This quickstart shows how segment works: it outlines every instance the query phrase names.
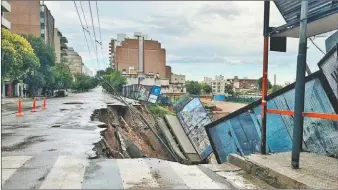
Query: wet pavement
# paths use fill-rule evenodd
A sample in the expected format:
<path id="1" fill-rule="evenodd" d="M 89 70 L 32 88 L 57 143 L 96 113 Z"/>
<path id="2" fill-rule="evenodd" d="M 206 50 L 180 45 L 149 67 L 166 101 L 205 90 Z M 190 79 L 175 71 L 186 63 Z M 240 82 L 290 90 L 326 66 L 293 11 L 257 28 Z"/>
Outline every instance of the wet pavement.
<path id="1" fill-rule="evenodd" d="M 215 177 L 211 171 L 206 171 L 198 166 L 189 166 L 153 158 L 135 159 L 108 159 L 104 158 L 88 159 L 93 153 L 93 143 L 100 141 L 100 131 L 105 129 L 97 127 L 100 123 L 90 121 L 90 117 L 95 109 L 106 108 L 107 104 L 122 104 L 109 95 L 102 92 L 102 88 L 97 88 L 90 92 L 75 94 L 70 93 L 68 97 L 47 99 L 47 110 L 38 109 L 38 112 L 24 111 L 24 116 L 18 117 L 13 114 L 2 115 L 2 189 L 28 189 L 69 188 L 78 189 L 103 188 L 108 189 L 147 188 L 206 188 L 210 189 L 233 188 L 233 185 L 223 178 Z M 41 105 L 43 101 L 38 101 L 37 106 Z"/>

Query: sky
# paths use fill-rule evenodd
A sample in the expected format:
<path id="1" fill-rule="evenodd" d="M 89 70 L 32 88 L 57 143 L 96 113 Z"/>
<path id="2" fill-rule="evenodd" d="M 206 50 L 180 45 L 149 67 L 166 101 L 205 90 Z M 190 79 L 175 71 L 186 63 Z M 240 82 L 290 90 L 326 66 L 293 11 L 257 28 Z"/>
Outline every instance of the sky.
<path id="1" fill-rule="evenodd" d="M 263 41 L 263 1 L 257 1 L 135 1 L 97 1 L 102 39 L 102 52 L 99 45 L 97 50 L 99 65 L 95 56 L 94 37 L 93 26 L 88 1 L 76 1 L 83 25 L 87 23 L 91 34 L 86 34 L 90 47 L 89 52 L 77 12 L 73 1 L 45 1 L 55 20 L 55 25 L 68 40 L 68 45 L 74 48 L 82 57 L 84 64 L 93 70 L 102 69 L 108 66 L 109 52 L 109 43 L 111 38 L 116 38 L 116 33 L 125 33 L 130 37 L 135 32 L 141 32 L 150 38 L 159 41 L 166 50 L 166 64 L 172 67 L 172 72 L 176 74 L 184 74 L 188 80 L 202 81 L 204 77 L 213 77 L 217 75 L 222 75 L 226 78 L 231 78 L 235 76 L 253 78 L 258 78 L 262 76 Z M 269 52 L 269 79 L 272 83 L 274 74 L 276 74 L 277 83 L 282 85 L 286 82 L 294 82 L 296 77 L 296 67 L 298 47 L 298 38 L 287 38 L 287 52 Z M 312 43 L 308 42 L 307 62 L 312 72 L 318 70 L 317 62 L 324 56 Z M 280 26 L 284 24 L 284 20 L 273 3 L 271 3 L 270 26 Z M 101 42 L 95 1 L 90 1 L 96 37 Z M 315 37 L 314 42 L 325 52 L 325 40 L 332 32 Z M 85 14 L 85 20 L 81 9 L 81 3 Z"/>

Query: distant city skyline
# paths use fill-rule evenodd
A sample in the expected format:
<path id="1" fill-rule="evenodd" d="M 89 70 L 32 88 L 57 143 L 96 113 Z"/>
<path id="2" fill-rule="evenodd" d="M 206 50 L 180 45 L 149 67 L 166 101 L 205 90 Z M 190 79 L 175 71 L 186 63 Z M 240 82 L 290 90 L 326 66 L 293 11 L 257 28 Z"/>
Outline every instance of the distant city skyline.
<path id="1" fill-rule="evenodd" d="M 262 74 L 262 61 L 263 39 L 262 31 L 263 15 L 263 2 L 256 1 L 241 2 L 237 1 L 203 2 L 168 2 L 164 1 L 158 2 L 137 2 L 99 1 L 98 5 L 103 45 L 103 58 L 99 47 L 98 52 L 99 65 L 97 64 L 93 46 L 89 54 L 73 1 L 45 1 L 55 20 L 55 26 L 60 29 L 69 41 L 69 45 L 75 48 L 82 57 L 85 64 L 93 70 L 104 69 L 109 64 L 108 51 L 108 44 L 111 38 L 115 38 L 117 33 L 125 33 L 132 36 L 134 32 L 141 32 L 159 41 L 167 50 L 167 65 L 172 66 L 172 72 L 186 75 L 186 80 L 193 80 L 202 81 L 204 77 L 212 77 L 216 75 L 222 75 L 229 79 L 235 76 L 253 78 L 259 78 Z M 273 75 L 277 74 L 277 84 L 283 84 L 287 82 L 293 82 L 296 76 L 296 65 L 298 45 L 298 38 L 287 38 L 287 53 L 269 52 L 269 80 L 273 82 Z M 317 63 L 324 55 L 309 41 L 307 61 L 312 72 L 318 70 Z M 284 20 L 272 2 L 270 26 L 278 26 L 284 24 Z M 82 2 L 87 23 L 90 31 L 92 30 L 88 2 Z M 322 34 L 323 37 L 316 37 L 314 41 L 321 49 L 325 50 L 325 40 L 330 34 Z M 93 17 L 97 38 L 99 36 L 95 4 L 93 1 L 92 5 Z M 80 12 L 82 23 L 86 23 L 81 12 Z M 76 2 L 78 6 L 81 4 Z"/>

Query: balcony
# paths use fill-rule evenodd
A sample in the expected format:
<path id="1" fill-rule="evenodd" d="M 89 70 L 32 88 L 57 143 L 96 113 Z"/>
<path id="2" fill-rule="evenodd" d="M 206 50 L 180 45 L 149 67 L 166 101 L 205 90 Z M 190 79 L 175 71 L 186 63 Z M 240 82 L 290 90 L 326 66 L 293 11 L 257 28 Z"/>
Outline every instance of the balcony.
<path id="1" fill-rule="evenodd" d="M 68 55 L 67 52 L 68 51 L 62 50 L 61 51 L 61 56 L 67 56 Z"/>
<path id="2" fill-rule="evenodd" d="M 68 41 L 66 37 L 62 36 L 60 40 L 61 43 L 68 43 Z"/>
<path id="3" fill-rule="evenodd" d="M 1 3 L 2 11 L 7 12 L 11 12 L 11 7 L 10 2 L 9 4 L 6 0 L 2 0 Z"/>
<path id="4" fill-rule="evenodd" d="M 60 46 L 62 50 L 65 49 L 69 48 L 68 47 L 65 43 L 61 43 Z"/>
<path id="5" fill-rule="evenodd" d="M 2 16 L 1 19 L 2 23 L 1 21 L 1 26 L 5 28 L 10 30 L 11 28 L 11 22 L 9 22 L 6 18 Z"/>

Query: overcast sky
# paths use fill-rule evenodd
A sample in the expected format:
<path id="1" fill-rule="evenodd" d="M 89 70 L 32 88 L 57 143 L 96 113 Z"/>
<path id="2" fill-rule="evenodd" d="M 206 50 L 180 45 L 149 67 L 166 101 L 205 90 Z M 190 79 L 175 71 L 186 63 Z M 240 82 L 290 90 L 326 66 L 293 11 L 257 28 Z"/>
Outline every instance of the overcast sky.
<path id="1" fill-rule="evenodd" d="M 98 50 L 100 69 L 106 67 L 108 62 L 108 46 L 111 38 L 116 38 L 116 33 L 125 33 L 131 36 L 135 32 L 141 32 L 148 35 L 148 37 L 159 41 L 166 50 L 167 54 L 167 65 L 171 66 L 174 73 L 186 75 L 188 80 L 203 80 L 203 77 L 213 77 L 217 75 L 222 75 L 229 79 L 235 76 L 254 78 L 259 78 L 262 74 L 262 61 L 263 39 L 262 33 L 263 23 L 263 1 L 234 2 L 228 1 L 206 2 L 199 1 L 191 2 L 178 1 L 174 2 L 126 1 L 122 2 L 114 1 L 99 1 L 98 6 L 103 45 L 103 58 L 100 47 Z M 73 47 L 82 56 L 84 64 L 94 70 L 98 68 L 93 47 L 90 42 L 91 57 L 90 56 L 78 16 L 73 1 L 45 1 L 55 20 L 55 25 L 68 39 L 68 45 Z M 273 75 L 277 74 L 277 84 L 283 84 L 287 81 L 293 82 L 296 77 L 296 65 L 298 45 L 298 39 L 288 38 L 287 45 L 287 53 L 269 52 L 269 79 L 273 82 Z M 308 56 L 307 61 L 312 71 L 318 70 L 317 63 L 324 55 L 309 42 Z M 270 26 L 279 26 L 285 23 L 282 17 L 272 2 Z M 94 39 L 88 1 L 82 1 L 86 19 L 91 31 L 91 38 Z M 95 1 L 91 1 L 93 16 L 97 39 L 100 40 Z M 317 45 L 325 51 L 325 37 L 319 37 L 314 40 Z M 85 24 L 79 0 L 76 2 L 84 25 Z M 328 36 L 327 33 L 321 36 Z"/>

